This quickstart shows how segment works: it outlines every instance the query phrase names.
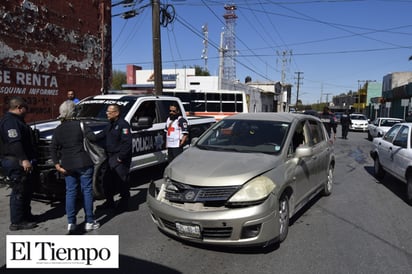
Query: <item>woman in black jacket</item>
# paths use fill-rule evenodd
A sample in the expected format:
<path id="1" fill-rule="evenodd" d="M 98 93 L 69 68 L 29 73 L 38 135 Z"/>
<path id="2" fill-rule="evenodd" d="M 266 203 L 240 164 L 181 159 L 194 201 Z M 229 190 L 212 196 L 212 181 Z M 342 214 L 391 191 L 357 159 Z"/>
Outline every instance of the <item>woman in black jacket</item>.
<path id="1" fill-rule="evenodd" d="M 65 176 L 66 188 L 66 211 L 68 222 L 68 232 L 73 232 L 76 228 L 76 204 L 77 190 L 79 183 L 83 198 L 83 206 L 85 214 L 85 227 L 86 231 L 90 231 L 99 227 L 99 223 L 95 222 L 93 211 L 93 188 L 92 184 L 94 167 L 91 159 L 84 149 L 83 142 L 84 135 L 80 125 L 80 121 L 73 119 L 75 106 L 73 101 L 67 100 L 59 108 L 61 123 L 55 130 L 53 135 L 51 147 L 52 157 L 56 170 Z M 84 124 L 85 135 L 93 135 L 93 132 Z"/>

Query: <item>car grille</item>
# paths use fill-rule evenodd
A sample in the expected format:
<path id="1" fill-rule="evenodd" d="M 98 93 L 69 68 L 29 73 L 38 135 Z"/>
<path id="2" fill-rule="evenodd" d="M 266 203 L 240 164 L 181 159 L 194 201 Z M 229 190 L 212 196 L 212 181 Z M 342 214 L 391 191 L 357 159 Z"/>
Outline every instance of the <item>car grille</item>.
<path id="1" fill-rule="evenodd" d="M 166 187 L 166 199 L 173 202 L 182 203 L 214 203 L 225 202 L 240 188 L 239 186 L 217 187 L 196 187 L 176 182 L 172 182 L 171 187 Z"/>
<path id="2" fill-rule="evenodd" d="M 233 229 L 232 227 L 212 227 L 214 228 L 208 227 L 204 227 L 202 230 L 202 237 L 204 238 L 208 238 L 221 239 L 230 238 L 232 233 Z M 177 232 L 177 231 L 175 223 L 164 219 L 161 219 L 161 221 L 165 227 L 173 231 Z"/>

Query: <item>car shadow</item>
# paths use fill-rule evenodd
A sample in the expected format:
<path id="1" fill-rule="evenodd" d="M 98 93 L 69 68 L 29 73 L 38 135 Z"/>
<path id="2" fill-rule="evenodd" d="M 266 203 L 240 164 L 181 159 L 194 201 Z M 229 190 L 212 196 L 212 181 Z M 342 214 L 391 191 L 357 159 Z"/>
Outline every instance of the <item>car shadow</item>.
<path id="1" fill-rule="evenodd" d="M 377 179 L 374 175 L 374 167 L 372 166 L 364 166 L 365 170 L 372 176 L 375 178 L 376 182 L 384 186 L 403 201 L 407 204 L 408 204 L 407 198 L 406 195 L 406 184 L 394 177 L 390 174 L 386 172 L 384 176 L 381 180 Z"/>
<path id="2" fill-rule="evenodd" d="M 197 243 L 189 241 L 179 238 L 175 235 L 169 234 L 163 231 L 158 228 L 158 231 L 163 234 L 169 238 L 186 246 L 198 249 L 211 251 L 215 252 L 235 254 L 265 254 L 270 253 L 279 249 L 280 243 L 276 239 L 268 243 L 264 246 L 223 246 L 201 243 Z"/>
<path id="3" fill-rule="evenodd" d="M 177 274 L 182 272 L 172 268 L 166 266 L 121 254 L 119 254 L 119 269 L 103 269 L 99 268 L 93 269 L 82 269 L 78 268 L 66 269 L 60 269 L 56 268 L 52 269 L 7 269 L 5 265 L 0 267 L 0 273 L 14 273 L 19 274 L 34 273 L 55 274 L 53 273 L 61 274 L 69 274 L 74 273 L 79 271 L 86 274 L 103 274 L 138 273 L 164 273 Z"/>

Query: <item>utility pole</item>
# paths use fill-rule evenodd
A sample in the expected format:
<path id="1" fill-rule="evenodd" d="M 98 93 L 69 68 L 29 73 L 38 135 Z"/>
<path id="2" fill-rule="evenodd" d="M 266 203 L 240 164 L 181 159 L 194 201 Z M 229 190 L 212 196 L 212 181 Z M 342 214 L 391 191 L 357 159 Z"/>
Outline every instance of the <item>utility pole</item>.
<path id="1" fill-rule="evenodd" d="M 301 78 L 302 80 L 304 79 L 299 76 L 304 73 L 302 72 L 296 72 L 294 73 L 298 75 L 297 78 L 297 88 L 296 101 L 295 108 L 296 112 L 298 109 L 297 109 L 299 97 L 300 83 Z"/>
<path id="2" fill-rule="evenodd" d="M 153 53 L 154 76 L 155 88 L 155 94 L 160 96 L 163 92 L 162 68 L 161 46 L 160 25 L 160 5 L 159 0 L 151 0 L 152 8 L 152 19 Z"/>
<path id="3" fill-rule="evenodd" d="M 328 103 L 329 99 L 329 95 L 333 94 L 331 93 L 324 93 L 325 96 L 326 94 L 326 104 L 329 105 L 329 101 Z"/>
<path id="4" fill-rule="evenodd" d="M 291 59 L 292 51 L 286 51 L 278 52 L 277 50 L 277 56 L 281 55 L 282 57 L 282 61 L 281 59 L 282 64 L 281 77 L 281 84 L 282 94 L 283 100 L 282 98 L 283 104 L 283 111 L 288 113 L 289 109 L 290 100 L 288 92 L 286 88 L 286 70 L 288 69 L 288 65 L 291 61 Z"/>

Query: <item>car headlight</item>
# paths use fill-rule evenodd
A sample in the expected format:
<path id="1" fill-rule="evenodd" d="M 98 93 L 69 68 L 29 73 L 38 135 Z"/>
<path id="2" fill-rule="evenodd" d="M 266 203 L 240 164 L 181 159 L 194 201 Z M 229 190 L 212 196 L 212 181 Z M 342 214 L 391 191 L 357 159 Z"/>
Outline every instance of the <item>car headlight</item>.
<path id="1" fill-rule="evenodd" d="M 242 188 L 231 197 L 228 202 L 233 204 L 244 203 L 257 202 L 262 200 L 266 198 L 273 190 L 276 186 L 274 182 L 269 178 L 265 176 L 260 176 L 256 178 L 245 184 Z"/>

